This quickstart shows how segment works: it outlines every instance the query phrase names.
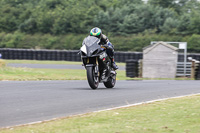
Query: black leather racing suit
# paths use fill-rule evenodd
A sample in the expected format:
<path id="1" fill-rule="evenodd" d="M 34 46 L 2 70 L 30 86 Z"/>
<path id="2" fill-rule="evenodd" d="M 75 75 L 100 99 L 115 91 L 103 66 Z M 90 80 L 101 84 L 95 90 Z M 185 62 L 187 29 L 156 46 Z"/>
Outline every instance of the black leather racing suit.
<path id="1" fill-rule="evenodd" d="M 114 58 L 114 47 L 108 39 L 107 36 L 106 36 L 103 34 L 101 34 L 100 38 L 99 36 L 100 42 L 100 44 L 105 45 L 107 45 L 106 53 L 107 53 L 111 60 L 112 64 L 112 66 L 115 70 L 119 68 L 118 67 L 115 63 Z"/>
<path id="2" fill-rule="evenodd" d="M 107 36 L 106 36 L 103 34 L 101 34 L 100 39 L 100 44 L 105 45 L 107 45 L 107 47 L 106 51 L 110 58 L 113 59 L 114 57 L 114 48 L 110 41 L 108 40 Z"/>

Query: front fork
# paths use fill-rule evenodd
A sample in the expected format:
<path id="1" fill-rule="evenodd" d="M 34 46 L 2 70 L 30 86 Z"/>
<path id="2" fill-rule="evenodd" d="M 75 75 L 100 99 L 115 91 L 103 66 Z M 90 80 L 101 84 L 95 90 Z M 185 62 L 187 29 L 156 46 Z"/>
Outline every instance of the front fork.
<path id="1" fill-rule="evenodd" d="M 112 74 L 110 73 L 112 68 L 111 67 L 111 61 L 109 57 L 107 56 L 103 57 L 105 58 L 94 57 L 90 58 L 82 58 L 83 64 L 85 67 L 85 68 L 90 67 L 94 67 L 95 76 L 98 76 L 99 78 L 100 79 L 101 79 L 100 76 L 101 78 L 103 71 L 104 70 L 106 69 L 106 77 L 108 77 Z"/>
<path id="2" fill-rule="evenodd" d="M 94 57 L 90 58 L 84 58 L 82 59 L 83 63 L 83 67 L 84 65 L 87 70 L 87 67 L 94 67 L 94 76 L 97 77 L 98 76 L 99 78 L 99 68 L 98 57 Z"/>

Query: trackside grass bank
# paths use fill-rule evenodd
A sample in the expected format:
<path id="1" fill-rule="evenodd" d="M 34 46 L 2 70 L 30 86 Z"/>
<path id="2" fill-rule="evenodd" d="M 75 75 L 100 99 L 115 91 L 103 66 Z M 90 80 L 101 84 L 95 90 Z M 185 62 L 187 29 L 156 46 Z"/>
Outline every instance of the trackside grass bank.
<path id="1" fill-rule="evenodd" d="M 15 80 L 19 81 L 34 80 L 85 80 L 87 79 L 86 72 L 85 70 L 65 69 L 37 69 L 25 68 L 21 68 L 7 67 L 3 66 L 1 67 L 0 68 L 0 80 Z M 18 63 L 37 64 L 66 64 L 68 65 L 73 64 L 80 65 L 83 63 L 79 62 L 61 61 L 45 61 L 27 60 L 2 60 L 2 62 L 11 63 Z M 125 71 L 119 70 L 117 72 L 118 74 L 117 79 L 120 80 L 124 80 L 126 79 L 125 75 Z M 124 65 L 124 63 L 120 63 L 120 65 Z"/>
<path id="2" fill-rule="evenodd" d="M 162 101 L 135 106 L 131 107 L 99 112 L 94 113 L 90 113 L 83 115 L 65 118 L 48 122 L 32 125 L 23 126 L 19 127 L 14 127 L 7 129 L 1 129 L 0 133 L 173 133 L 200 133 L 200 94 L 195 96 L 190 96 L 182 98 L 178 98 Z"/>
<path id="3" fill-rule="evenodd" d="M 67 61 L 47 61 L 33 60 L 5 60 L 7 64 L 8 63 L 14 63 L 29 64 L 69 64 L 67 65 L 71 64 L 75 64 L 80 65 L 83 63 L 81 62 Z"/>
<path id="4" fill-rule="evenodd" d="M 0 80 L 14 80 L 18 81 L 35 80 L 84 80 L 86 79 L 85 72 L 82 70 L 71 70 L 67 69 L 63 70 L 53 69 L 38 69 L 24 68 L 20 68 L 6 67 L 4 68 L 0 68 Z"/>
<path id="5" fill-rule="evenodd" d="M 29 64 L 64 64 L 68 65 L 73 64 L 79 65 L 83 64 L 80 62 L 60 61 L 46 61 L 26 60 L 0 60 L 0 81 L 5 80 L 15 80 L 19 81 L 34 80 L 86 80 L 86 72 L 84 69 L 80 70 L 70 69 L 39 69 L 23 68 L 5 67 L 6 63 L 19 63 L 24 64 L 22 63 Z M 117 80 L 147 80 L 149 79 L 139 78 L 130 78 L 126 77 L 125 70 L 117 70 Z M 192 79 L 184 78 L 176 78 L 176 80 L 190 80 Z M 125 63 L 116 63 L 120 66 L 125 66 Z M 164 80 L 175 80 L 173 79 L 161 79 Z M 152 79 L 155 80 L 161 80 L 159 79 Z"/>
<path id="6" fill-rule="evenodd" d="M 20 63 L 24 64 L 22 63 L 27 64 L 66 64 L 70 65 L 71 64 L 76 65 L 74 64 L 79 65 L 83 64 L 82 63 L 82 62 L 68 61 L 47 61 L 33 60 L 5 60 L 7 64 L 8 63 Z M 124 66 L 126 64 L 124 63 L 116 63 L 120 66 Z"/>
<path id="7" fill-rule="evenodd" d="M 4 67 L 2 68 L 0 68 L 0 81 L 7 80 L 25 81 L 28 80 L 85 80 L 87 79 L 86 72 L 85 70 L 66 69 L 40 69 L 22 68 Z M 116 72 L 118 73 L 117 77 L 117 80 L 124 80 L 126 79 L 125 75 L 125 71 L 120 70 Z"/>

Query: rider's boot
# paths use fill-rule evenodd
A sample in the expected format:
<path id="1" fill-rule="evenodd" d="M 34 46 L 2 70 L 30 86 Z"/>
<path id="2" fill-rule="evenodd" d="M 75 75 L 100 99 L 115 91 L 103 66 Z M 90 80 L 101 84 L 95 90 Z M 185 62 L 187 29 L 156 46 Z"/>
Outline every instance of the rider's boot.
<path id="1" fill-rule="evenodd" d="M 112 65 L 111 65 L 114 70 L 117 70 L 118 68 L 118 67 L 115 62 L 113 57 L 112 59 L 111 57 L 111 61 Z"/>

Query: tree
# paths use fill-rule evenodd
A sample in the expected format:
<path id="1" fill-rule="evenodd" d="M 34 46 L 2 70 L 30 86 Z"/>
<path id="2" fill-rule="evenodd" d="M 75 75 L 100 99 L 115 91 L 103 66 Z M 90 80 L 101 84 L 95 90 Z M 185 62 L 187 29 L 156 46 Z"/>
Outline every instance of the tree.
<path id="1" fill-rule="evenodd" d="M 147 2 L 153 5 L 158 6 L 165 8 L 173 8 L 176 2 L 176 0 L 150 0 Z"/>
<path id="2" fill-rule="evenodd" d="M 13 31 L 17 30 L 18 27 L 17 26 L 23 21 L 20 19 L 20 15 L 22 12 L 23 11 L 15 7 L 11 7 L 10 5 L 5 5 L 4 7 L 0 8 L 0 31 L 10 32 L 14 32 Z"/>
<path id="3" fill-rule="evenodd" d="M 167 34 L 176 34 L 177 32 L 177 25 L 179 22 L 179 21 L 173 18 L 169 18 L 171 17 L 167 18 L 164 24 L 162 25 L 164 26 L 160 26 L 161 32 Z"/>
<path id="4" fill-rule="evenodd" d="M 37 24 L 35 19 L 33 18 L 29 18 L 29 19 L 24 21 L 24 22 L 20 24 L 19 29 L 21 32 L 24 32 L 32 34 L 36 32 L 37 32 Z"/>
<path id="5" fill-rule="evenodd" d="M 177 26 L 178 34 L 187 35 L 185 34 L 190 34 L 189 28 L 190 22 L 190 14 L 186 13 L 184 14 L 180 17 L 179 22 Z"/>
<path id="6" fill-rule="evenodd" d="M 141 21 L 142 21 L 142 20 L 138 18 L 140 17 L 135 14 L 129 14 L 131 15 L 127 15 L 124 20 L 123 25 L 122 23 L 121 30 L 119 31 L 124 32 L 128 34 L 131 34 L 140 32 L 144 30 L 144 29 L 143 25 Z"/>
<path id="7" fill-rule="evenodd" d="M 191 12 L 191 15 L 189 28 L 190 32 L 194 34 L 200 34 L 200 11 L 195 10 Z"/>

